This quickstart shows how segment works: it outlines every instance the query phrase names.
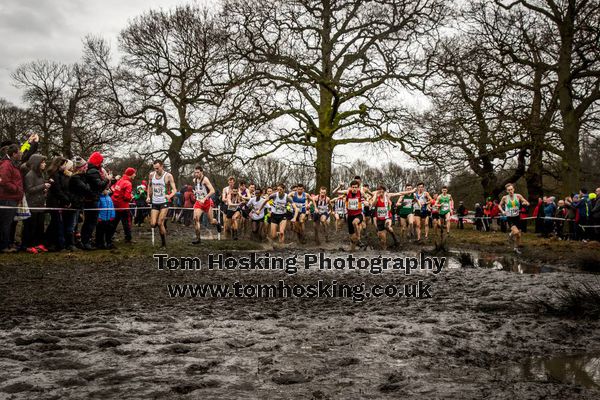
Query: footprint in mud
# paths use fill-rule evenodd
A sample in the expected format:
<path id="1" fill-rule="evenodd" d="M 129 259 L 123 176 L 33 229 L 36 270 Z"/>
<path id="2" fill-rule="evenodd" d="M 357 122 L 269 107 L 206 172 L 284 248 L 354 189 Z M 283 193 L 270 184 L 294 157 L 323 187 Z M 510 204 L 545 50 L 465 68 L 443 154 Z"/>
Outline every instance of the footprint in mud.
<path id="1" fill-rule="evenodd" d="M 41 362 L 41 367 L 46 369 L 53 370 L 76 370 L 85 369 L 90 366 L 76 361 L 64 358 L 49 358 L 51 359 L 46 359 Z"/>
<path id="2" fill-rule="evenodd" d="M 207 380 L 196 383 L 191 384 L 187 383 L 181 383 L 171 387 L 172 391 L 179 394 L 188 394 L 192 392 L 200 389 L 211 388 L 216 388 L 222 386 L 222 382 L 215 380 Z"/>
<path id="3" fill-rule="evenodd" d="M 96 346 L 101 349 L 112 348 L 120 346 L 124 343 L 116 339 L 112 338 L 104 338 L 96 342 Z"/>
<path id="4" fill-rule="evenodd" d="M 405 382 L 405 378 L 403 374 L 399 372 L 394 373 L 387 374 L 386 381 L 378 386 L 378 390 L 382 392 L 387 393 L 396 392 L 402 390 L 408 384 Z"/>
<path id="5" fill-rule="evenodd" d="M 212 337 L 204 336 L 192 336 L 188 337 L 185 337 L 177 339 L 174 340 L 178 342 L 185 344 L 193 344 L 204 343 L 210 341 L 211 341 L 215 338 Z"/>
<path id="6" fill-rule="evenodd" d="M 186 354 L 192 351 L 192 348 L 188 346 L 185 346 L 181 344 L 172 344 L 174 345 L 164 347 L 164 348 L 160 350 L 165 353 L 182 354 Z"/>
<path id="7" fill-rule="evenodd" d="M 228 340 L 224 342 L 231 348 L 235 348 L 238 349 L 243 348 L 247 348 L 252 346 L 256 344 L 258 342 L 251 340 L 247 340 L 238 339 L 234 340 Z"/>
<path id="8" fill-rule="evenodd" d="M 191 364 L 187 367 L 185 371 L 187 375 L 202 375 L 208 373 L 209 370 L 219 365 L 219 362 L 215 360 L 210 360 L 212 361 L 208 361 L 201 363 L 197 363 Z"/>
<path id="9" fill-rule="evenodd" d="M 73 377 L 63 380 L 57 381 L 57 384 L 61 386 L 66 388 L 80 386 L 84 386 L 88 385 L 88 381 L 80 377 L 75 376 L 77 377 Z"/>
<path id="10" fill-rule="evenodd" d="M 1 388 L 0 391 L 1 392 L 12 394 L 16 393 L 36 391 L 42 391 L 42 389 L 25 382 L 15 382 L 17 383 L 10 384 Z"/>
<path id="11" fill-rule="evenodd" d="M 275 383 L 281 385 L 285 385 L 305 383 L 312 381 L 312 376 L 304 375 L 298 371 L 293 371 L 291 372 L 286 372 L 273 376 L 271 380 Z"/>
<path id="12" fill-rule="evenodd" d="M 53 344 L 58 343 L 61 339 L 55 336 L 44 334 L 36 334 L 31 336 L 21 337 L 17 337 L 15 340 L 15 344 L 18 346 L 25 346 L 30 345 L 36 343 L 49 344 Z"/>
<path id="13" fill-rule="evenodd" d="M 358 358 L 352 357 L 344 357 L 336 362 L 337 365 L 341 367 L 351 366 L 352 365 L 356 365 L 360 364 L 360 360 Z"/>

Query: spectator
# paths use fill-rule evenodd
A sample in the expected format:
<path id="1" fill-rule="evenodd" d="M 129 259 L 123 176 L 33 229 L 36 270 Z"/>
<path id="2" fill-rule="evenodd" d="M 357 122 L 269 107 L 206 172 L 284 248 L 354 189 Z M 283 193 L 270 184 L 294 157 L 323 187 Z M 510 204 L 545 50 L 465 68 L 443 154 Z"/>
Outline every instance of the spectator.
<path id="1" fill-rule="evenodd" d="M 553 219 L 556 213 L 557 207 L 555 203 L 555 198 L 551 196 L 547 196 L 549 197 L 544 197 L 545 201 L 544 207 L 542 211 L 544 216 L 543 235 L 544 237 L 548 237 L 553 234 L 555 230 L 554 228 L 555 222 Z"/>
<path id="2" fill-rule="evenodd" d="M 129 205 L 133 198 L 132 193 L 132 181 L 136 176 L 136 170 L 130 167 L 125 170 L 124 175 L 112 188 L 113 193 L 112 195 L 112 199 L 115 209 L 116 207 L 115 214 L 114 230 L 116 230 L 120 221 L 122 223 L 125 237 L 125 243 L 132 243 L 131 226 L 131 214 L 129 209 Z"/>
<path id="3" fill-rule="evenodd" d="M 146 209 L 147 205 L 146 201 L 147 197 L 146 187 L 143 185 L 139 185 L 136 189 L 134 196 L 134 201 L 136 206 L 134 222 L 139 228 L 144 221 L 148 213 Z"/>
<path id="4" fill-rule="evenodd" d="M 184 193 L 184 208 L 185 208 L 183 216 L 184 226 L 190 226 L 193 218 L 193 210 L 191 210 L 194 206 L 196 201 L 195 196 L 193 192 L 193 187 L 190 185 L 186 185 Z"/>
<path id="5" fill-rule="evenodd" d="M 13 248 L 9 248 L 11 241 L 11 228 L 17 211 L 16 207 L 22 200 L 24 195 L 23 180 L 19 167 L 22 154 L 19 148 L 16 144 L 11 144 L 7 146 L 3 146 L 0 150 L 0 206 L 10 207 L 12 208 L 0 208 L 0 251 L 4 253 L 17 251 Z"/>
<path id="6" fill-rule="evenodd" d="M 463 222 L 464 217 L 469 213 L 464 205 L 463 201 L 459 201 L 459 207 L 457 213 L 458 221 L 458 225 L 459 229 L 464 229 L 464 220 Z"/>
<path id="7" fill-rule="evenodd" d="M 596 227 L 590 230 L 594 232 L 593 237 L 594 240 L 600 240 L 600 227 L 598 227 L 600 224 L 600 202 L 598 199 L 598 192 L 600 192 L 600 188 L 596 189 L 596 193 L 592 193 L 589 195 L 591 212 L 590 213 L 590 224 Z"/>
<path id="8" fill-rule="evenodd" d="M 81 236 L 82 248 L 85 250 L 93 250 L 94 248 L 91 244 L 91 239 L 98 220 L 98 210 L 96 210 L 99 198 L 102 193 L 108 186 L 113 177 L 102 168 L 103 156 L 98 152 L 94 152 L 90 157 L 87 164 L 87 169 L 84 176 L 87 184 L 90 190 L 90 194 L 85 198 L 83 203 L 84 209 L 84 221 L 81 230 Z"/>
<path id="9" fill-rule="evenodd" d="M 557 237 L 561 240 L 565 239 L 564 232 L 564 228 L 565 220 L 568 215 L 568 209 L 566 205 L 564 200 L 559 200 L 557 206 L 554 216 L 555 218 L 559 218 L 555 222 L 554 226 L 554 230 Z"/>
<path id="10" fill-rule="evenodd" d="M 73 166 L 73 162 L 60 156 L 53 159 L 48 169 L 47 174 L 50 179 L 50 187 L 48 191 L 46 204 L 48 208 L 69 208 L 71 204 L 71 200 L 69 194 L 69 180 Z M 66 235 L 66 226 L 72 223 L 73 218 L 70 216 L 74 213 L 69 210 L 50 210 L 50 222 L 46 231 L 46 240 L 52 251 L 60 251 L 66 248 L 72 249 L 73 243 L 73 238 Z"/>
<path id="11" fill-rule="evenodd" d="M 479 203 L 475 203 L 475 226 L 478 231 L 484 230 L 485 232 L 484 214 L 484 210 Z"/>
<path id="12" fill-rule="evenodd" d="M 102 210 L 98 210 L 98 222 L 96 228 L 95 244 L 97 249 L 114 249 L 115 247 L 112 241 L 113 233 L 114 235 L 115 219 L 116 213 L 114 209 L 114 205 L 109 193 L 109 189 L 104 189 L 100 196 L 97 204 L 97 208 Z"/>
<path id="13" fill-rule="evenodd" d="M 535 226 L 534 233 L 542 235 L 544 232 L 544 208 L 548 197 L 544 196 L 539 198 L 534 208 L 532 216 L 535 218 Z"/>
<path id="14" fill-rule="evenodd" d="M 75 233 L 81 211 L 83 208 L 85 199 L 95 196 L 85 178 L 85 174 L 87 169 L 87 163 L 82 157 L 76 156 L 73 161 L 73 172 L 69 181 L 69 192 L 71 203 L 71 207 L 73 210 L 72 223 L 70 231 L 73 232 L 73 240 L 76 247 L 83 248 L 83 245 L 80 240 L 76 238 Z M 69 231 L 69 227 L 67 226 L 65 231 Z"/>
<path id="15" fill-rule="evenodd" d="M 497 225 L 501 228 L 501 222 L 499 218 L 501 214 L 501 210 L 499 206 L 499 202 L 496 198 L 493 202 L 493 203 L 492 207 L 490 211 L 490 217 L 493 224 L 493 220 L 496 220 Z M 491 223 L 490 226 L 492 225 Z"/>
<path id="16" fill-rule="evenodd" d="M 44 240 L 44 231 L 45 211 L 38 209 L 46 207 L 46 194 L 51 185 L 50 182 L 45 179 L 44 172 L 46 168 L 46 158 L 38 154 L 33 154 L 25 165 L 21 167 L 23 172 L 26 166 L 29 170 L 26 174 L 24 180 L 24 186 L 28 207 L 30 207 L 31 216 L 24 221 L 23 225 L 21 249 L 34 254 L 48 251 L 43 244 Z"/>

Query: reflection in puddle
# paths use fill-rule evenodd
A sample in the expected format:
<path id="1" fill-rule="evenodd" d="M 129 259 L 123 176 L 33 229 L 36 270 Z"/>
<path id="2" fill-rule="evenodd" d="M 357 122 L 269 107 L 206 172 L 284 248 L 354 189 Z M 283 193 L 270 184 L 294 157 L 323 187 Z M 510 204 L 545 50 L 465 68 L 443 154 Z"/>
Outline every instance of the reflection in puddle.
<path id="1" fill-rule="evenodd" d="M 554 272 L 555 268 L 545 265 L 539 265 L 523 262 L 514 258 L 508 257 L 486 256 L 488 257 L 481 257 L 477 260 L 476 265 L 481 268 L 491 269 L 523 274 L 536 274 L 550 272 Z"/>
<path id="2" fill-rule="evenodd" d="M 545 359 L 528 358 L 517 367 L 517 373 L 519 377 L 527 381 L 555 381 L 563 383 L 574 384 L 590 388 L 600 388 L 600 354 L 590 354 L 586 355 L 577 355 L 561 356 Z"/>

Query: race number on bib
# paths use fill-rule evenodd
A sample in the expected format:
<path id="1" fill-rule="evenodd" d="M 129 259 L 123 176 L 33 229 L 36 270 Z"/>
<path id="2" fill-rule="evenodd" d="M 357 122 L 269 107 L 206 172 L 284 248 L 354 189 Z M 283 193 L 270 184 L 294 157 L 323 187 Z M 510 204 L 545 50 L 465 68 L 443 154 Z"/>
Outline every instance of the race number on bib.
<path id="1" fill-rule="evenodd" d="M 349 199 L 348 202 L 348 210 L 358 210 L 359 208 L 359 199 Z"/>
<path id="2" fill-rule="evenodd" d="M 382 218 L 383 218 L 387 217 L 388 213 L 388 211 L 387 207 L 378 207 L 377 210 L 377 217 Z"/>

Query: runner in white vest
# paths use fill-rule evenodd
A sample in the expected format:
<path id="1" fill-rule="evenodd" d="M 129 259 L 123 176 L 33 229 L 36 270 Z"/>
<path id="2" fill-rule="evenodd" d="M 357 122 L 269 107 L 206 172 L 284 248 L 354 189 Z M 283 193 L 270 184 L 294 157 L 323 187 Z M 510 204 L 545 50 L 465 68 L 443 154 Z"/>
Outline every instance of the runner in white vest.
<path id="1" fill-rule="evenodd" d="M 148 196 L 147 201 L 151 204 L 150 223 L 152 228 L 159 227 L 161 239 L 161 248 L 166 248 L 166 234 L 165 221 L 168 211 L 168 203 L 177 191 L 175 183 L 172 175 L 164 170 L 164 164 L 160 159 L 153 162 L 154 171 L 150 173 L 149 178 Z M 170 186 L 170 194 L 167 189 Z"/>

